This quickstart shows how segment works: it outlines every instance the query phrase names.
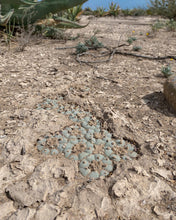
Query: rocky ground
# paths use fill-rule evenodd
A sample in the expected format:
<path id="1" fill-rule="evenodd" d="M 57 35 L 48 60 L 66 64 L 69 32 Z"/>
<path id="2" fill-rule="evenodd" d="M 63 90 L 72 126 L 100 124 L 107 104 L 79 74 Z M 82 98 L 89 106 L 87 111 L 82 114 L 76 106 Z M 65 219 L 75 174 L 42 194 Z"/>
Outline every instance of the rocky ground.
<path id="1" fill-rule="evenodd" d="M 128 220 L 157 219 L 176 220 L 176 167 L 175 163 L 176 157 L 176 119 L 174 113 L 169 107 L 163 95 L 163 85 L 166 79 L 161 72 L 162 66 L 169 64 L 176 73 L 176 61 L 171 59 L 159 60 L 146 59 L 114 53 L 108 62 L 91 63 L 91 65 L 76 61 L 75 48 L 59 50 L 60 47 L 72 47 L 96 34 L 97 39 L 109 48 L 117 48 L 117 51 L 152 56 L 158 56 L 175 55 L 176 41 L 175 42 L 176 33 L 163 30 L 152 34 L 150 25 L 158 18 L 147 17 L 107 18 L 81 17 L 81 23 L 91 22 L 86 28 L 79 30 L 70 30 L 66 32 L 72 36 L 76 36 L 79 32 L 80 37 L 74 41 L 65 41 L 41 39 L 33 39 L 22 52 L 17 49 L 19 45 L 12 43 L 10 51 L 1 41 L 0 48 L 0 119 L 0 220 L 60 220 L 93 220 L 97 219 L 106 220 L 124 219 Z M 113 140 L 117 138 L 132 144 L 137 155 L 133 160 L 122 159 L 118 162 L 113 161 L 113 170 L 108 175 L 93 179 L 88 176 L 82 176 L 79 169 L 80 161 L 65 158 L 62 152 L 54 155 L 41 153 L 37 148 L 37 142 L 47 134 L 53 135 L 61 132 L 68 127 L 76 124 L 66 115 L 54 108 L 39 108 L 46 99 L 54 100 L 62 96 L 62 106 L 74 106 L 90 113 L 94 118 L 100 122 L 100 133 L 104 129 L 112 135 Z M 92 51 L 79 58 L 87 62 L 96 60 L 90 53 L 99 54 L 102 50 Z M 137 39 L 131 46 L 117 47 L 121 44 L 127 44 L 126 40 L 132 36 Z M 132 49 L 134 45 L 143 47 L 140 51 L 135 53 Z M 99 61 L 107 60 L 108 56 L 98 57 Z M 146 33 L 150 33 L 147 37 Z"/>

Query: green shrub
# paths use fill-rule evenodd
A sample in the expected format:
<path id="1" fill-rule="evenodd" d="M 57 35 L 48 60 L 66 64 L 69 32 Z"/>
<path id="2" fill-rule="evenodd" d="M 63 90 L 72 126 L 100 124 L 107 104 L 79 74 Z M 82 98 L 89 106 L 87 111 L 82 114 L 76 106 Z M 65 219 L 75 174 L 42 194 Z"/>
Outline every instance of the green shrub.
<path id="1" fill-rule="evenodd" d="M 158 20 L 159 21 L 157 21 L 153 24 L 151 26 L 153 32 L 155 32 L 160 31 L 158 30 L 164 28 L 165 24 L 162 22 Z"/>
<path id="2" fill-rule="evenodd" d="M 127 9 L 122 9 L 121 11 L 124 16 L 130 16 L 131 14 L 131 10 Z"/>
<path id="3" fill-rule="evenodd" d="M 107 15 L 107 13 L 106 9 L 102 7 L 98 7 L 94 12 L 93 14 L 97 17 L 102 17 Z"/>
<path id="4" fill-rule="evenodd" d="M 129 10 L 130 9 L 121 10 L 122 14 L 125 16 L 143 16 L 147 15 L 147 10 L 146 10 L 142 8 L 136 8 Z"/>
<path id="5" fill-rule="evenodd" d="M 84 9 L 83 14 L 84 15 L 93 15 L 94 13 L 90 7 L 88 7 Z"/>
<path id="6" fill-rule="evenodd" d="M 88 47 L 84 44 L 82 43 L 78 43 L 78 45 L 76 47 L 76 54 L 80 54 L 85 52 L 88 51 Z"/>
<path id="7" fill-rule="evenodd" d="M 150 5 L 148 5 L 148 9 L 149 9 L 152 15 L 160 15 L 166 17 L 170 19 L 172 19 L 176 20 L 176 0 L 150 0 Z"/>
<path id="8" fill-rule="evenodd" d="M 176 31 L 176 21 L 175 21 L 172 19 L 166 22 L 166 27 L 168 31 Z"/>
<path id="9" fill-rule="evenodd" d="M 92 36 L 90 39 L 86 40 L 85 41 L 85 45 L 94 49 L 102 48 L 104 45 L 100 42 L 98 40 L 96 37 L 97 36 Z"/>
<path id="10" fill-rule="evenodd" d="M 78 54 L 88 51 L 90 49 L 95 49 L 96 51 L 96 49 L 104 47 L 104 45 L 100 42 L 98 40 L 96 37 L 97 36 L 93 36 L 89 39 L 84 41 L 86 42 L 83 43 L 79 43 L 76 47 L 76 54 Z"/>
<path id="11" fill-rule="evenodd" d="M 112 2 L 109 6 L 108 15 L 116 17 L 117 16 L 120 14 L 120 6 L 115 3 Z"/>
<path id="12" fill-rule="evenodd" d="M 35 28 L 35 34 L 40 34 L 45 37 L 52 39 L 54 39 L 65 40 L 66 38 L 65 31 L 62 29 L 57 28 L 43 25 L 37 25 Z"/>
<path id="13" fill-rule="evenodd" d="M 131 10 L 130 13 L 131 16 L 145 16 L 147 14 L 145 9 L 141 8 L 135 8 Z"/>
<path id="14" fill-rule="evenodd" d="M 155 22 L 155 23 L 151 25 L 151 28 L 154 33 L 158 31 L 160 30 L 158 29 L 166 28 L 167 31 L 176 31 L 176 21 L 172 19 L 169 20 L 164 22 L 159 21 L 159 20 Z"/>

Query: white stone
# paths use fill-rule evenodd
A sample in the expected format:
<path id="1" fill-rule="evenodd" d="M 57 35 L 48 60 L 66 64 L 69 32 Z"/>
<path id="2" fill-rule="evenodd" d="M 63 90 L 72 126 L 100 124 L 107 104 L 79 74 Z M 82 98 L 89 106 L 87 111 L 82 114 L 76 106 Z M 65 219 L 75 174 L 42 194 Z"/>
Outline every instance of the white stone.
<path id="1" fill-rule="evenodd" d="M 6 217 L 11 213 L 16 211 L 16 210 L 13 205 L 13 203 L 11 200 L 10 202 L 6 202 L 6 203 L 0 205 L 0 218 L 1 220 Z"/>

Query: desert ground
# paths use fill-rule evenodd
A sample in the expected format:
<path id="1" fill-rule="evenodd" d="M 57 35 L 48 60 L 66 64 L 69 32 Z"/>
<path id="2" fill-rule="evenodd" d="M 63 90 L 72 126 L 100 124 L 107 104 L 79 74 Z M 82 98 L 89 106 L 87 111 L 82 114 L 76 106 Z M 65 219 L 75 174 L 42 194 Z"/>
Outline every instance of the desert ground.
<path id="1" fill-rule="evenodd" d="M 176 70 L 176 61 L 172 59 L 149 59 L 144 57 L 129 55 L 129 53 L 152 57 L 175 55 L 176 41 L 176 33 L 162 29 L 155 33 L 151 32 L 151 25 L 159 18 L 155 17 L 125 17 L 113 18 L 109 17 L 99 18 L 88 16 L 81 16 L 80 24 L 90 23 L 84 29 L 69 30 L 65 33 L 75 38 L 79 33 L 79 38 L 72 40 L 65 40 L 37 38 L 32 38 L 22 52 L 18 49 L 22 39 L 17 42 L 12 42 L 10 48 L 6 46 L 2 37 L 0 45 L 0 159 L 0 220 L 123 220 L 176 220 L 176 116 L 165 99 L 163 92 L 163 85 L 166 80 L 161 71 L 163 66 L 170 64 L 174 73 Z M 64 129 L 76 124 L 65 114 L 52 106 L 51 103 L 43 104 L 47 100 L 55 100 L 57 105 L 67 106 L 68 109 L 73 106 L 87 112 L 100 123 L 100 139 L 103 129 L 111 134 L 113 140 L 117 139 L 122 140 L 133 145 L 137 156 L 113 162 L 113 170 L 106 175 L 95 178 L 81 174 L 79 167 L 81 162 L 77 160 L 66 158 L 62 152 L 54 154 L 44 153 L 37 148 L 37 144 L 45 135 L 49 135 L 51 139 L 47 143 L 50 148 L 54 145 L 52 137 L 56 134 L 61 134 Z M 75 54 L 75 47 L 79 42 L 83 42 L 96 34 L 97 39 L 107 48 L 91 50 L 79 56 Z M 132 45 L 128 45 L 126 41 L 130 37 L 136 38 Z M 141 46 L 141 51 L 133 51 L 133 46 Z M 101 146 L 96 149 L 96 154 L 102 153 Z M 102 166 L 98 161 L 95 166 Z"/>

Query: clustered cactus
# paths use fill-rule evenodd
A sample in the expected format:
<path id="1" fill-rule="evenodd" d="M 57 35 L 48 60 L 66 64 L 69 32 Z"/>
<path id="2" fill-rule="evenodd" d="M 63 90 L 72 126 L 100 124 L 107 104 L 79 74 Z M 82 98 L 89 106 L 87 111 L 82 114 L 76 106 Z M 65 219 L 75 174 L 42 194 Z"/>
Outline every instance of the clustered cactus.
<path id="1" fill-rule="evenodd" d="M 43 154 L 50 155 L 48 154 L 54 155 L 63 154 L 65 158 L 72 159 L 78 162 L 79 166 L 79 170 L 82 175 L 87 177 L 91 179 L 97 179 L 102 176 L 108 176 L 113 170 L 115 162 L 119 162 L 121 160 L 131 159 L 137 157 L 137 153 L 135 151 L 135 146 L 132 144 L 123 140 L 113 138 L 111 133 L 106 130 L 102 129 L 100 121 L 89 112 L 82 109 L 78 106 L 63 103 L 62 97 L 58 97 L 60 98 L 54 100 L 50 99 L 46 99 L 42 104 L 38 105 L 38 109 L 44 109 L 49 110 L 53 108 L 57 109 L 58 113 L 66 115 L 70 120 L 74 122 L 74 125 L 69 126 L 53 134 L 47 134 L 39 139 L 38 139 L 36 144 L 38 151 Z"/>

